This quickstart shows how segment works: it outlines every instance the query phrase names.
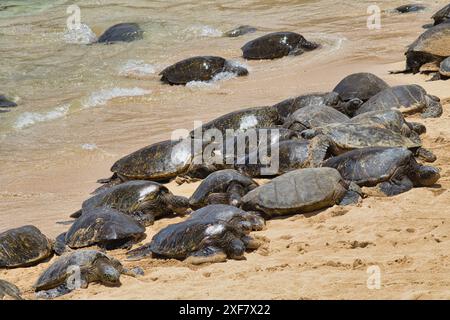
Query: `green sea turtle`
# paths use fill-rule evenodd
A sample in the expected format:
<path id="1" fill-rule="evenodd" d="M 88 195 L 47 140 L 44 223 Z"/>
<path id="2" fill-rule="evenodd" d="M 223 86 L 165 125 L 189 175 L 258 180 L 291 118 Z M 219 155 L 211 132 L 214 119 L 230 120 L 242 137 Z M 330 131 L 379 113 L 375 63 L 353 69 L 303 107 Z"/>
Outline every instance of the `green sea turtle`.
<path id="1" fill-rule="evenodd" d="M 416 41 L 409 46 L 407 52 L 405 53 L 406 57 L 406 66 L 405 70 L 397 71 L 393 71 L 390 73 L 417 73 L 423 71 L 429 72 L 430 65 L 434 65 L 439 66 L 441 61 L 450 56 L 450 23 L 444 23 L 433 27 L 424 32 Z"/>
<path id="2" fill-rule="evenodd" d="M 99 251 L 93 250 L 78 250 L 61 256 L 42 273 L 34 286 L 38 298 L 44 298 L 49 299 L 58 297 L 80 288 L 87 288 L 90 282 L 99 282 L 106 286 L 120 286 L 120 278 L 121 274 L 129 275 L 134 277 L 143 273 L 140 269 L 129 270 L 123 267 L 119 261 Z"/>
<path id="3" fill-rule="evenodd" d="M 395 9 L 396 12 L 403 13 L 408 13 L 422 11 L 426 9 L 426 6 L 419 4 L 405 4 L 407 5 L 402 5 L 396 8 Z"/>
<path id="4" fill-rule="evenodd" d="M 300 109 L 305 107 L 316 106 L 326 106 L 331 107 L 348 115 L 353 113 L 364 102 L 358 98 L 350 99 L 343 101 L 339 94 L 335 92 L 327 92 L 325 93 L 314 93 L 303 95 L 293 98 L 287 99 L 281 102 L 274 105 L 273 107 L 277 109 L 279 113 L 281 118 L 285 120 L 292 114 L 296 111 Z"/>
<path id="5" fill-rule="evenodd" d="M 430 81 L 442 80 L 446 80 L 450 78 L 450 57 L 446 57 L 439 65 L 440 66 L 434 65 L 432 65 L 429 70 L 433 75 Z"/>
<path id="6" fill-rule="evenodd" d="M 357 115 L 367 112 L 381 110 L 398 109 L 406 114 L 421 112 L 423 118 L 434 117 L 440 117 L 443 111 L 442 106 L 438 97 L 430 95 L 419 85 L 402 85 L 400 86 L 396 86 L 382 91 L 371 98 L 360 107 L 354 114 Z"/>
<path id="7" fill-rule="evenodd" d="M 229 204 L 235 206 L 239 206 L 241 197 L 249 191 L 257 187 L 258 185 L 255 181 L 248 177 L 243 175 L 235 170 L 231 169 L 225 169 L 210 174 L 198 187 L 189 199 L 189 203 L 192 208 L 200 208 L 209 204 Z"/>
<path id="8" fill-rule="evenodd" d="M 195 57 L 189 58 L 176 63 L 166 68 L 160 73 L 162 82 L 174 85 L 184 85 L 192 81 L 209 81 L 219 74 L 225 72 L 234 74 L 238 76 L 244 76 L 248 75 L 248 70 L 234 62 L 228 61 L 223 58 L 215 56 L 197 56 Z"/>
<path id="9" fill-rule="evenodd" d="M 185 214 L 189 207 L 189 200 L 185 197 L 173 195 L 165 186 L 156 182 L 141 180 L 129 181 L 102 191 L 83 202 L 82 209 L 71 215 L 72 218 L 79 218 L 81 215 L 88 214 L 94 209 L 101 207 L 106 207 L 115 209 L 130 216 L 143 225 L 148 226 L 153 224 L 155 218 L 157 218 L 175 213 Z"/>
<path id="10" fill-rule="evenodd" d="M 411 151 L 405 148 L 396 148 L 370 147 L 351 151 L 336 157 L 331 158 L 324 163 L 323 166 L 337 169 L 345 180 L 352 181 L 362 187 L 374 187 L 383 194 L 390 196 L 396 195 L 409 190 L 414 187 L 433 186 L 440 178 L 439 170 L 430 166 L 424 166 L 417 163 Z"/>
<path id="11" fill-rule="evenodd" d="M 145 228 L 139 223 L 129 216 L 122 213 L 114 209 L 106 207 L 101 207 L 90 210 L 88 214 L 83 214 L 76 220 L 68 231 L 63 236 L 64 244 L 73 249 L 75 249 L 97 245 L 102 248 L 109 250 L 120 248 L 130 249 L 133 244 L 138 242 L 145 238 Z"/>
<path id="12" fill-rule="evenodd" d="M 247 25 L 243 25 L 228 31 L 223 34 L 226 37 L 238 37 L 249 33 L 253 33 L 257 31 L 258 30 L 254 27 Z"/>
<path id="13" fill-rule="evenodd" d="M 307 168 L 290 171 L 251 191 L 242 198 L 242 209 L 261 212 L 270 217 L 306 213 L 326 208 L 338 204 L 346 204 L 356 202 L 360 197 L 358 193 L 359 188 L 354 184 L 350 184 L 345 181 L 337 170 L 332 168 Z"/>
<path id="14" fill-rule="evenodd" d="M 449 4 L 444 7 L 436 12 L 432 17 L 432 18 L 434 21 L 434 25 L 438 25 L 444 23 L 450 22 L 450 4 Z"/>
<path id="15" fill-rule="evenodd" d="M 97 42 L 100 43 L 111 44 L 119 42 L 131 42 L 137 40 L 143 39 L 143 31 L 137 23 L 121 23 L 113 26 L 109 28 L 98 38 Z"/>
<path id="16" fill-rule="evenodd" d="M 54 242 L 41 233 L 39 229 L 34 226 L 29 225 L 18 228 L 11 229 L 0 234 L 0 268 L 9 268 L 26 267 L 38 264 L 38 263 L 43 261 L 52 256 Z"/>
<path id="17" fill-rule="evenodd" d="M 17 105 L 16 103 L 10 100 L 6 97 L 4 95 L 0 94 L 0 113 L 3 112 L 8 112 L 10 107 L 11 108 L 16 107 Z"/>
<path id="18" fill-rule="evenodd" d="M 347 122 L 350 118 L 336 109 L 324 105 L 322 106 L 308 106 L 300 109 L 291 114 L 285 122 L 283 126 L 292 130 L 301 131 L 330 124 Z"/>
<path id="19" fill-rule="evenodd" d="M 219 204 L 215 204 L 213 205 L 208 205 L 204 207 L 193 212 L 189 217 L 189 219 L 197 219 L 203 221 L 208 221 L 213 222 L 224 221 L 229 223 L 240 228 L 245 232 L 256 231 L 263 230 L 265 226 L 265 220 L 259 215 L 253 212 L 247 212 L 234 206 Z"/>
<path id="20" fill-rule="evenodd" d="M 311 51 L 320 47 L 318 44 L 306 40 L 302 35 L 292 32 L 275 32 L 262 36 L 247 43 L 241 48 L 245 59 L 254 59 L 258 60 L 263 59 L 274 59 L 289 55 L 300 55 L 307 51 Z"/>
<path id="21" fill-rule="evenodd" d="M 373 96 L 386 89 L 390 86 L 383 80 L 375 75 L 371 73 L 355 73 L 347 76 L 339 82 L 332 91 L 338 93 L 340 98 L 344 101 L 349 101 L 356 98 L 361 100 L 365 102 Z M 347 115 L 351 115 L 347 113 Z"/>
<path id="22" fill-rule="evenodd" d="M 231 224 L 224 221 L 203 221 L 200 219 L 188 219 L 183 222 L 170 225 L 163 229 L 154 236 L 150 243 L 129 252 L 127 257 L 132 260 L 144 258 L 149 255 L 156 257 L 184 260 L 188 263 L 195 264 L 200 264 L 210 262 L 224 262 L 228 258 L 239 260 L 245 259 L 244 255 L 245 249 L 256 249 L 258 242 L 251 238 L 241 229 L 236 227 Z"/>
<path id="23" fill-rule="evenodd" d="M 13 284 L 4 280 L 0 280 L 0 301 L 6 299 L 11 300 L 24 300 L 21 296 L 21 292 L 19 288 Z"/>
<path id="24" fill-rule="evenodd" d="M 109 187 L 131 180 L 143 180 L 160 181 L 164 182 L 174 178 L 186 172 L 191 164 L 193 158 L 192 143 L 192 139 L 184 139 L 180 140 L 167 140 L 150 145 L 136 151 L 120 159 L 114 163 L 111 169 L 113 174 L 110 178 L 97 180 L 105 185 L 96 190 L 103 190 Z"/>

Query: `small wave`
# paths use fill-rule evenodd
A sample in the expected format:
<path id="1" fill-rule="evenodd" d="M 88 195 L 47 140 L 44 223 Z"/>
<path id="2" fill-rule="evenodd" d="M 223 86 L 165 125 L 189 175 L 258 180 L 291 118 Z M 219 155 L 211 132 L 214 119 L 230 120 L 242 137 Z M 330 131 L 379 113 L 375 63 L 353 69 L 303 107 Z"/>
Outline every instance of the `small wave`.
<path id="1" fill-rule="evenodd" d="M 98 148 L 96 144 L 86 143 L 84 144 L 82 144 L 81 147 L 84 151 L 85 150 L 92 151 Z"/>
<path id="2" fill-rule="evenodd" d="M 66 43 L 75 44 L 88 44 L 97 41 L 97 38 L 95 34 L 90 28 L 90 27 L 85 24 L 80 24 L 79 26 L 71 29 L 66 29 L 66 30 L 64 34 L 64 39 Z"/>
<path id="3" fill-rule="evenodd" d="M 154 65 L 144 63 L 144 61 L 140 60 L 128 60 L 119 70 L 119 75 L 128 77 L 132 76 L 136 76 L 140 77 L 150 75 L 156 73 L 156 69 Z"/>
<path id="4" fill-rule="evenodd" d="M 211 80 L 207 81 L 191 81 L 186 84 L 186 87 L 196 89 L 205 89 L 217 88 L 218 86 L 218 82 L 222 81 L 226 81 L 238 77 L 235 73 L 227 71 L 223 72 L 221 72 L 215 75 Z M 227 62 L 231 65 L 238 67 L 243 67 L 249 70 L 249 67 L 245 64 L 239 61 L 234 60 L 230 60 Z"/>
<path id="5" fill-rule="evenodd" d="M 116 88 L 109 89 L 104 89 L 100 91 L 92 93 L 88 99 L 82 103 L 83 108 L 94 107 L 104 105 L 110 100 L 120 97 L 127 97 L 142 96 L 150 93 L 152 91 L 141 88 L 136 87 L 132 88 Z"/>
<path id="6" fill-rule="evenodd" d="M 204 25 L 196 25 L 190 27 L 185 30 L 188 33 L 198 37 L 220 37 L 224 34 L 219 30 L 210 26 Z"/>
<path id="7" fill-rule="evenodd" d="M 51 111 L 45 113 L 27 112 L 24 113 L 19 116 L 14 125 L 14 128 L 20 130 L 31 126 L 36 123 L 49 121 L 57 119 L 65 116 L 69 110 L 69 105 L 58 107 Z"/>

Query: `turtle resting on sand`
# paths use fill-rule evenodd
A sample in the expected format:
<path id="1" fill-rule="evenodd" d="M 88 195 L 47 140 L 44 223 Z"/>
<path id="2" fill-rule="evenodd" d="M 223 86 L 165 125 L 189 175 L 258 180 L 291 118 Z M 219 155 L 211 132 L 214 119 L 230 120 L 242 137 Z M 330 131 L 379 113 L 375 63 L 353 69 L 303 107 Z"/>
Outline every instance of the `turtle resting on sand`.
<path id="1" fill-rule="evenodd" d="M 130 249 L 132 245 L 144 239 L 145 237 L 145 228 L 139 223 L 129 216 L 122 213 L 114 209 L 103 207 L 93 209 L 87 214 L 82 214 L 74 223 L 68 231 L 58 238 L 63 240 L 63 244 L 73 249 L 77 249 L 94 245 L 97 245 L 102 248 L 109 250 L 120 248 Z"/>
<path id="2" fill-rule="evenodd" d="M 34 226 L 29 225 L 13 229 L 0 233 L 0 268 L 9 268 L 26 267 L 38 264 L 38 263 L 43 261 L 52 256 L 54 242 L 50 240 L 44 235 Z"/>
<path id="3" fill-rule="evenodd" d="M 0 301 L 5 299 L 12 300 L 24 300 L 21 296 L 21 292 L 19 288 L 13 284 L 6 281 L 0 279 Z"/>
<path id="4" fill-rule="evenodd" d="M 295 170 L 282 175 L 263 185 L 251 191 L 242 198 L 242 209 L 261 212 L 270 217 L 306 213 L 330 207 L 336 204 L 344 204 L 353 203 L 359 201 L 360 197 L 358 193 L 359 187 L 354 184 L 351 185 L 344 180 L 336 169 L 330 168 L 309 168 Z"/>
<path id="5" fill-rule="evenodd" d="M 211 56 L 198 56 L 189 58 L 176 63 L 166 68 L 160 73 L 162 82 L 173 85 L 184 85 L 192 81 L 209 81 L 219 74 L 225 72 L 234 74 L 237 76 L 244 76 L 248 75 L 248 70 L 245 68 L 231 61 L 228 61 L 221 57 Z"/>
<path id="6" fill-rule="evenodd" d="M 34 286 L 38 298 L 52 299 L 68 293 L 79 288 L 87 288 L 90 282 L 99 282 L 106 286 L 120 286 L 120 277 L 122 273 L 134 277 L 143 273 L 142 271 L 125 269 L 119 261 L 99 251 L 93 250 L 79 250 L 62 256 L 43 272 Z"/>
<path id="7" fill-rule="evenodd" d="M 279 114 L 282 119 L 286 119 L 296 111 L 300 109 L 305 107 L 322 106 L 326 106 L 331 107 L 340 111 L 347 115 L 352 113 L 359 108 L 359 107 L 363 102 L 359 98 L 349 99 L 347 101 L 343 101 L 339 94 L 335 92 L 329 92 L 325 93 L 315 93 L 299 96 L 295 98 L 287 99 L 281 102 L 274 105 L 273 107 L 277 109 Z"/>
<path id="8" fill-rule="evenodd" d="M 189 217 L 189 219 L 196 219 L 204 222 L 207 221 L 213 222 L 224 221 L 229 223 L 236 227 L 241 228 L 243 232 L 248 233 L 251 231 L 256 231 L 263 230 L 265 226 L 265 220 L 259 215 L 253 212 L 247 212 L 234 206 L 225 205 L 221 204 L 217 204 L 213 205 L 209 205 L 193 212 Z"/>
<path id="9" fill-rule="evenodd" d="M 340 98 L 344 101 L 349 101 L 353 99 L 359 99 L 364 102 L 368 100 L 373 96 L 386 89 L 390 86 L 383 80 L 375 75 L 371 73 L 355 73 L 348 76 L 341 80 L 332 91 L 338 93 Z M 346 113 L 347 115 L 351 116 L 350 114 Z"/>
<path id="10" fill-rule="evenodd" d="M 256 249 L 259 245 L 259 243 L 247 235 L 240 229 L 224 221 L 203 221 L 200 219 L 189 219 L 183 222 L 170 225 L 163 229 L 155 235 L 150 243 L 134 250 L 128 252 L 128 258 L 133 260 L 143 258 L 149 255 L 156 257 L 184 260 L 188 263 L 195 264 L 218 262 L 224 262 L 228 258 L 239 260 L 245 259 L 244 255 L 245 249 Z"/>
<path id="11" fill-rule="evenodd" d="M 296 111 L 286 120 L 283 126 L 286 128 L 302 132 L 301 131 L 330 124 L 347 122 L 350 118 L 336 109 L 326 106 L 307 106 Z"/>
<path id="12" fill-rule="evenodd" d="M 414 187 L 433 186 L 440 178 L 439 170 L 430 166 L 424 166 L 417 163 L 411 151 L 405 148 L 393 148 L 371 147 L 351 151 L 336 157 L 331 158 L 322 165 L 325 167 L 331 167 L 337 169 L 345 180 L 352 181 L 362 187 L 374 187 L 384 195 L 391 196 L 406 192 Z"/>
<path id="13" fill-rule="evenodd" d="M 98 182 L 105 185 L 95 191 L 100 191 L 112 186 L 131 180 L 167 181 L 178 176 L 186 172 L 191 164 L 193 158 L 192 143 L 192 139 L 184 139 L 182 140 L 167 140 L 147 146 L 128 155 L 120 159 L 114 163 L 111 169 L 113 174 L 110 178 L 97 180 Z"/>
<path id="14" fill-rule="evenodd" d="M 238 207 L 240 204 L 241 197 L 251 190 L 257 187 L 258 185 L 255 181 L 248 177 L 243 175 L 235 170 L 231 169 L 225 169 L 210 174 L 199 186 L 189 199 L 189 203 L 192 208 L 200 208 L 209 204 L 227 204 Z"/>
<path id="15" fill-rule="evenodd" d="M 118 42 L 131 42 L 137 40 L 143 39 L 143 32 L 137 23 L 121 23 L 113 26 L 109 28 L 98 38 L 97 42 L 99 43 L 112 44 Z"/>
<path id="16" fill-rule="evenodd" d="M 144 226 L 152 225 L 155 219 L 175 213 L 185 214 L 189 207 L 189 200 L 185 197 L 173 195 L 165 186 L 156 182 L 140 180 L 129 181 L 102 191 L 83 202 L 82 209 L 71 215 L 72 218 L 78 218 L 82 215 L 89 214 L 93 210 L 102 207 L 112 208 L 130 216 Z"/>
<path id="17" fill-rule="evenodd" d="M 432 17 L 433 20 L 434 18 L 434 24 L 435 26 L 443 23 L 447 23 L 450 22 L 450 4 L 447 5 L 435 13 Z"/>
<path id="18" fill-rule="evenodd" d="M 257 31 L 258 30 L 254 27 L 247 25 L 243 25 L 231 30 L 224 33 L 224 36 L 227 37 L 238 37 L 249 33 L 253 33 Z"/>
<path id="19" fill-rule="evenodd" d="M 430 95 L 419 85 L 400 85 L 382 91 L 365 102 L 355 113 L 356 116 L 366 112 L 394 109 L 398 109 L 403 113 L 408 114 L 421 112 L 423 118 L 435 117 L 440 117 L 443 111 L 442 106 L 438 97 Z"/>
<path id="20" fill-rule="evenodd" d="M 446 80 L 450 78 L 450 57 L 448 57 L 442 61 L 439 66 L 439 69 L 437 66 L 433 66 L 430 68 L 431 72 L 435 72 L 430 80 L 431 81 L 442 80 Z"/>
<path id="21" fill-rule="evenodd" d="M 395 11 L 401 13 L 406 13 L 422 11 L 426 9 L 426 6 L 425 6 L 418 4 L 406 4 L 408 5 L 403 5 L 396 8 Z"/>
<path id="22" fill-rule="evenodd" d="M 434 66 L 438 68 L 441 61 L 450 56 L 450 23 L 443 23 L 427 30 L 413 43 L 409 46 L 407 52 L 405 53 L 406 57 L 406 69 L 401 71 L 393 71 L 390 73 L 409 73 L 428 72 L 432 71 Z"/>
<path id="23" fill-rule="evenodd" d="M 3 112 L 8 112 L 9 110 L 9 108 L 16 107 L 17 105 L 16 103 L 10 100 L 3 95 L 0 94 L 0 113 Z"/>
<path id="24" fill-rule="evenodd" d="M 306 40 L 302 35 L 292 32 L 275 32 L 262 36 L 247 43 L 241 48 L 245 59 L 253 59 L 257 60 L 264 59 L 274 59 L 283 57 L 289 55 L 300 55 L 307 51 L 311 51 L 320 47 L 320 45 Z"/>

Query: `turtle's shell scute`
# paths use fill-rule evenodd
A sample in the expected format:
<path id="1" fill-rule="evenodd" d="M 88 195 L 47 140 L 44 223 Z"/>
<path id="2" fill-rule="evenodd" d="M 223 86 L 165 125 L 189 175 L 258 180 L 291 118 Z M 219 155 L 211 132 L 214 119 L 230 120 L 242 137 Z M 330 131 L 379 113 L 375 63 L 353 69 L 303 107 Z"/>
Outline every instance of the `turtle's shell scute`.
<path id="1" fill-rule="evenodd" d="M 357 98 L 361 99 L 363 101 L 367 101 L 373 96 L 386 89 L 390 87 L 385 81 L 373 74 L 369 73 L 356 73 L 348 76 L 341 80 L 333 90 L 334 92 L 338 93 L 342 100 L 346 101 Z"/>
<path id="2" fill-rule="evenodd" d="M 52 248 L 52 244 L 47 237 L 40 232 L 40 230 L 33 226 L 30 225 L 6 231 L 0 234 L 0 267 L 12 268 L 17 267 L 24 267 L 32 265 L 41 261 L 51 256 L 53 252 Z"/>
<path id="3" fill-rule="evenodd" d="M 300 109 L 293 113 L 290 117 L 292 120 L 297 121 L 303 125 L 308 128 L 313 128 L 331 124 L 336 123 L 343 123 L 351 119 L 336 109 L 324 105 L 322 106 L 308 106 Z"/>

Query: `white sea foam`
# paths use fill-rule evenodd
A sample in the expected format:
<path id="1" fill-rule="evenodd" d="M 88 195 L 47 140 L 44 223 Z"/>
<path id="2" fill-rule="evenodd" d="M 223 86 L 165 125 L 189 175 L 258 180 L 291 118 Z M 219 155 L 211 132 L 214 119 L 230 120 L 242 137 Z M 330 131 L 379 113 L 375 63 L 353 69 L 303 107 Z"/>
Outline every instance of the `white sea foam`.
<path id="1" fill-rule="evenodd" d="M 193 36 L 204 37 L 220 37 L 224 34 L 219 30 L 210 26 L 204 25 L 195 25 L 186 29 L 186 32 L 195 35 Z"/>
<path id="2" fill-rule="evenodd" d="M 49 121 L 60 118 L 65 116 L 69 110 L 69 105 L 65 105 L 56 108 L 48 112 L 41 113 L 33 112 L 26 112 L 21 114 L 17 119 L 14 125 L 14 128 L 20 130 L 31 126 L 36 123 Z"/>
<path id="3" fill-rule="evenodd" d="M 97 41 L 97 38 L 94 32 L 85 24 L 81 24 L 77 27 L 75 27 L 71 29 L 66 29 L 64 35 L 64 39 L 66 43 L 77 44 L 88 44 Z"/>
<path id="4" fill-rule="evenodd" d="M 87 150 L 91 151 L 96 149 L 98 148 L 96 144 L 86 143 L 84 144 L 82 144 L 81 147 L 83 150 Z"/>
<path id="5" fill-rule="evenodd" d="M 105 89 L 92 93 L 82 104 L 83 108 L 93 107 L 97 106 L 104 105 L 110 100 L 120 97 L 127 97 L 142 96 L 150 93 L 152 91 L 141 88 L 136 87 L 132 88 L 120 88 L 117 87 L 109 89 Z"/>
<path id="6" fill-rule="evenodd" d="M 156 69 L 154 65 L 148 64 L 141 60 L 128 60 L 119 70 L 119 75 L 124 76 L 145 76 L 150 75 L 156 73 Z"/>
<path id="7" fill-rule="evenodd" d="M 191 81 L 186 84 L 186 87 L 196 89 L 213 89 L 218 87 L 218 82 L 223 81 L 229 80 L 238 77 L 235 73 L 227 71 L 223 72 L 221 72 L 215 75 L 211 80 L 207 81 Z M 239 61 L 233 60 L 228 60 L 227 62 L 231 65 L 237 67 L 241 67 L 245 68 L 249 71 L 249 67 L 245 64 Z"/>

